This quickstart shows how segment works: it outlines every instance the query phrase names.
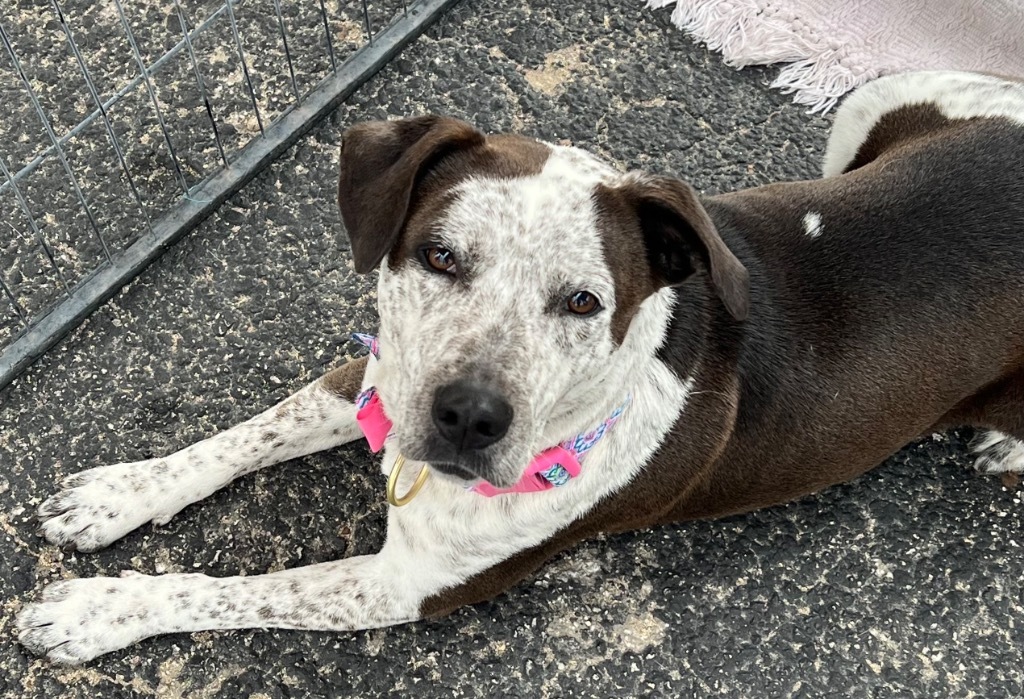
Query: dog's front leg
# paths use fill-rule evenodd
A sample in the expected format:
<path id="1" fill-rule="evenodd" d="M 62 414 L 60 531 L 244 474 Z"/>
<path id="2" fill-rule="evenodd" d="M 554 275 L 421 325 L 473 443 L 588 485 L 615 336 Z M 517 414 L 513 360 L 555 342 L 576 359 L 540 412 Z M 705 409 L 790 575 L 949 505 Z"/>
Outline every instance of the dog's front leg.
<path id="1" fill-rule="evenodd" d="M 415 570 L 392 570 L 385 556 L 363 556 L 258 576 L 215 578 L 200 574 L 145 575 L 126 573 L 119 578 L 92 578 L 63 581 L 47 586 L 39 601 L 28 606 L 17 619 L 21 644 L 55 662 L 74 665 L 158 634 L 205 630 L 269 627 L 339 631 L 386 626 L 419 618 L 418 599 L 409 585 L 415 582 Z"/>
<path id="2" fill-rule="evenodd" d="M 356 420 L 354 400 L 367 366 L 365 357 L 339 367 L 271 409 L 231 429 L 163 458 L 98 467 L 75 474 L 63 481 L 62 490 L 42 503 L 38 510 L 41 532 L 51 543 L 88 552 L 101 548 L 147 522 L 165 523 L 184 507 L 206 497 L 240 476 L 266 466 L 358 439 L 361 435 Z"/>
<path id="3" fill-rule="evenodd" d="M 443 532 L 417 516 L 410 517 L 390 509 L 388 540 L 380 553 L 256 576 L 216 578 L 200 574 L 143 575 L 127 572 L 119 578 L 87 578 L 57 582 L 47 587 L 37 602 L 27 605 L 17 619 L 21 644 L 57 663 L 76 664 L 155 635 L 206 630 L 272 627 L 327 631 L 343 631 L 380 627 L 421 619 L 425 600 L 460 583 L 485 567 L 490 556 L 502 557 L 515 545 L 510 537 L 495 551 L 496 540 L 483 536 L 483 550 L 472 549 L 464 531 L 448 542 Z"/>
<path id="4" fill-rule="evenodd" d="M 539 567 L 549 556 L 573 543 L 590 530 L 584 525 L 569 526 L 574 516 L 569 501 L 556 494 L 533 496 L 552 500 L 547 504 L 490 501 L 457 488 L 429 481 L 422 496 L 408 508 L 390 508 L 387 540 L 380 553 L 258 576 L 215 578 L 200 574 L 142 575 L 127 572 L 120 578 L 97 578 L 60 581 L 46 588 L 37 602 L 27 605 L 18 618 L 19 639 L 26 647 L 58 663 L 80 663 L 154 635 L 205 630 L 271 627 L 329 631 L 344 631 L 387 626 L 443 614 L 457 607 L 497 595 Z M 556 540 L 550 537 L 556 530 L 564 530 Z"/>

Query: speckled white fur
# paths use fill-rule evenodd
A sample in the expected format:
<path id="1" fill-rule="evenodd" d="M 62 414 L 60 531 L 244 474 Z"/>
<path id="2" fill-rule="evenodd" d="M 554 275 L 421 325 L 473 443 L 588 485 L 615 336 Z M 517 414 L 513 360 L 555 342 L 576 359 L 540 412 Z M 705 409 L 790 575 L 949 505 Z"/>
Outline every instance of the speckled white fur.
<path id="1" fill-rule="evenodd" d="M 514 397 L 518 423 L 509 433 L 497 462 L 511 479 L 536 451 L 598 424 L 630 393 L 633 402 L 614 429 L 585 457 L 583 474 L 558 490 L 488 498 L 466 491 L 463 484 L 434 475 L 411 505 L 389 511 L 387 539 L 379 554 L 258 576 L 217 579 L 197 574 L 68 580 L 51 585 L 18 616 L 21 642 L 56 662 L 79 663 L 152 635 L 175 632 L 267 626 L 347 631 L 415 620 L 425 599 L 551 537 L 635 477 L 682 412 L 693 381 L 679 379 L 656 357 L 670 318 L 675 292 L 666 288 L 644 301 L 622 345 L 615 347 L 608 328 L 614 302 L 611 273 L 605 266 L 590 193 L 596 181 L 617 176 L 584 152 L 556 147 L 540 176 L 513 180 L 469 180 L 438 230 L 441 238 L 476 261 L 474 281 L 463 290 L 408 265 L 380 275 L 382 362 L 369 362 L 363 382 L 379 386 L 398 434 L 386 450 L 382 469 L 389 471 L 399 448 L 410 449 L 423 428 L 424 399 L 450 366 L 491 361 L 488 368 L 521 387 Z M 314 384 L 283 404 L 234 429 L 164 459 L 85 471 L 40 509 L 44 515 L 69 508 L 43 525 L 51 541 L 89 548 L 104 545 L 150 519 L 162 521 L 241 474 L 269 464 L 357 438 L 353 406 Z M 568 318 L 547 308 L 557 292 L 579 285 L 599 294 L 609 309 L 591 319 Z M 438 342 L 435 323 L 448 318 L 465 319 L 459 338 Z M 419 469 L 413 464 L 403 475 L 410 481 Z"/>
<path id="2" fill-rule="evenodd" d="M 325 449 L 357 439 L 361 434 L 354 420 L 356 407 L 341 402 L 316 381 L 268 411 L 234 428 L 163 458 L 93 468 L 70 476 L 62 482 L 62 490 L 45 501 L 38 509 L 43 535 L 53 543 L 83 551 L 91 551 L 104 547 L 147 522 L 166 523 L 183 508 L 208 496 L 238 477 L 268 465 Z"/>
<path id="3" fill-rule="evenodd" d="M 927 103 L 935 105 L 947 118 L 958 119 L 1000 116 L 1024 124 L 1024 83 L 972 73 L 949 71 L 923 71 L 882 77 L 861 87 L 844 100 L 836 114 L 823 163 L 823 176 L 827 177 L 841 174 L 852 161 L 871 130 L 883 115 L 902 106 Z"/>
<path id="4" fill-rule="evenodd" d="M 430 418 L 430 405 L 437 387 L 477 370 L 502 387 L 516 413 L 507 436 L 487 451 L 492 460 L 490 483 L 505 487 L 515 482 L 532 455 L 580 431 L 579 408 L 599 402 L 605 416 L 625 398 L 625 377 L 609 328 L 616 301 L 612 273 L 605 262 L 592 197 L 595 184 L 614 181 L 621 175 L 578 150 L 555 146 L 540 175 L 512 180 L 472 178 L 458 185 L 456 198 L 437 227 L 437 238 L 453 251 L 472 280 L 466 284 L 425 270 L 416 260 L 406 260 L 397 270 L 381 269 L 379 289 L 381 364 L 375 383 L 395 424 L 395 433 L 405 455 L 416 459 L 435 430 Z M 565 311 L 565 299 L 574 291 L 586 289 L 599 296 L 606 310 L 591 318 L 579 318 Z M 600 411 L 589 418 L 596 424 L 602 420 Z"/>

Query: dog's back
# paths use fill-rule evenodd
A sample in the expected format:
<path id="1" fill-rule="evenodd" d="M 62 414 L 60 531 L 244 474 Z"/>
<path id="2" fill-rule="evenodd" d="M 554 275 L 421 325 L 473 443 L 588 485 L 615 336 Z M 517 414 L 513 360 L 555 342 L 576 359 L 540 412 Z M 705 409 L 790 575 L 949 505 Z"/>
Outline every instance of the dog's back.
<path id="1" fill-rule="evenodd" d="M 773 185 L 710 199 L 705 203 L 723 237 L 751 272 L 751 315 L 734 341 L 740 381 L 736 427 L 719 460 L 728 464 L 728 483 L 712 474 L 704 487 L 673 514 L 682 517 L 743 510 L 788 499 L 868 470 L 921 433 L 966 423 L 994 430 L 1003 451 L 1024 437 L 1024 142 L 1024 84 L 985 76 L 943 73 L 898 75 L 871 83 L 851 97 L 838 112 L 821 180 Z"/>

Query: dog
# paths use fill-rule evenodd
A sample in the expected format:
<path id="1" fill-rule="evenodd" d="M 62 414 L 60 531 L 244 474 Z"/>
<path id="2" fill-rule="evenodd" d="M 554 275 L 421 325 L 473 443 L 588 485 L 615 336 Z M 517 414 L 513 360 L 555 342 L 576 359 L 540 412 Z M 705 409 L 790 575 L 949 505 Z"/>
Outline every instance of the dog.
<path id="1" fill-rule="evenodd" d="M 17 617 L 21 644 L 57 663 L 77 664 L 156 634 L 255 627 L 348 631 L 435 617 L 499 594 L 535 572 L 548 558 L 591 535 L 740 513 L 787 501 L 858 476 L 920 436 L 962 424 L 976 428 L 977 466 L 990 474 L 1024 472 L 1024 83 L 1009 78 L 954 72 L 922 72 L 883 77 L 853 92 L 837 112 L 819 180 L 784 183 L 704 198 L 675 177 L 620 171 L 580 150 L 515 135 L 485 135 L 463 121 L 433 116 L 359 124 L 345 132 L 340 157 L 339 205 L 356 273 L 378 271 L 379 337 L 362 337 L 371 354 L 336 369 L 248 422 L 166 457 L 94 468 L 72 476 L 38 508 L 43 536 L 62 547 L 93 552 L 148 522 L 162 523 L 233 480 L 262 467 L 367 437 L 388 479 L 387 539 L 379 553 L 264 575 L 221 578 L 192 574 L 66 580 L 51 584 Z"/>

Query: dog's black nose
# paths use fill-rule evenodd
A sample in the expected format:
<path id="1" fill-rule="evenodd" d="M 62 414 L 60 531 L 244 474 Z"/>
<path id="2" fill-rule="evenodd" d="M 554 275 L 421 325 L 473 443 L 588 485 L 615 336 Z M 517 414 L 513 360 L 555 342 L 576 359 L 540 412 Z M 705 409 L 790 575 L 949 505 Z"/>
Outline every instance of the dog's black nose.
<path id="1" fill-rule="evenodd" d="M 433 403 L 432 415 L 434 423 L 441 435 L 461 451 L 482 449 L 498 441 L 506 434 L 513 417 L 513 408 L 501 394 L 481 383 L 470 380 L 459 380 L 441 387 L 436 391 Z"/>

